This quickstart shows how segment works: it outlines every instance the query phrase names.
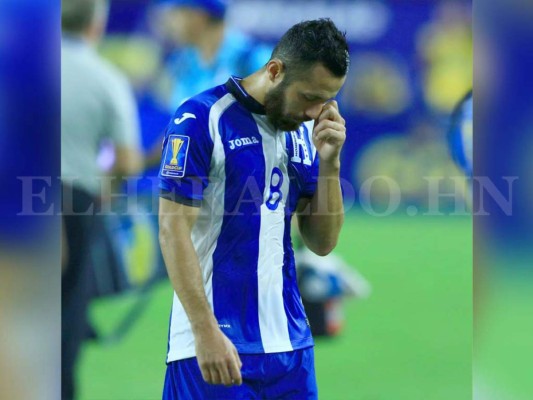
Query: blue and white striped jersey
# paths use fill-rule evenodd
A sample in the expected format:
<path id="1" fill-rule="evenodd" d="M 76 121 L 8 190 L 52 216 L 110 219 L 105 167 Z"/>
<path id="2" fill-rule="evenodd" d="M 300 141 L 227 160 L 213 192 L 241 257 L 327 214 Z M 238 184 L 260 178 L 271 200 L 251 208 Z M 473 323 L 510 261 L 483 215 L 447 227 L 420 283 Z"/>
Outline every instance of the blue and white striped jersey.
<path id="1" fill-rule="evenodd" d="M 263 106 L 246 93 L 239 83 L 240 79 L 232 77 L 228 82 L 193 97 L 181 105 L 166 130 L 159 176 L 162 197 L 188 205 L 200 207 L 200 213 L 192 232 L 192 239 L 202 270 L 206 295 L 221 329 L 235 345 L 239 353 L 269 353 L 290 351 L 312 346 L 313 341 L 297 285 L 294 257 L 290 238 L 291 218 L 300 197 L 313 197 L 318 173 L 318 158 L 311 140 L 313 121 L 301 125 L 298 131 L 288 132 L 279 131 L 268 121 Z M 178 298 L 174 293 L 172 314 L 170 319 L 168 362 L 195 356 L 194 339 L 188 319 Z"/>

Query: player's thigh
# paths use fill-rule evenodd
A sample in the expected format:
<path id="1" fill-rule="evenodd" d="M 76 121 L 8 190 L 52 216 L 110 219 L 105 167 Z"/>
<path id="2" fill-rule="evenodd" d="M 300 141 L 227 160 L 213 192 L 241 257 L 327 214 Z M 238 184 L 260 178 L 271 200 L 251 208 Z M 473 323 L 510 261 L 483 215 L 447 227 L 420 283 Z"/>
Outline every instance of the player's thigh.
<path id="1" fill-rule="evenodd" d="M 263 391 L 265 398 L 270 399 L 305 400 L 314 400 L 318 399 L 318 393 L 315 370 L 314 359 L 314 349 L 312 347 L 300 350 L 296 350 L 292 352 L 272 354 L 269 362 L 270 378 Z"/>
<path id="2" fill-rule="evenodd" d="M 196 358 L 191 358 L 183 360 L 175 361 L 168 364 L 165 379 L 163 394 L 163 400 L 202 400 L 206 399 L 223 400 L 257 399 L 259 398 L 252 386 L 245 382 L 239 386 L 226 387 L 222 385 L 214 385 L 208 384 L 203 380 Z"/>

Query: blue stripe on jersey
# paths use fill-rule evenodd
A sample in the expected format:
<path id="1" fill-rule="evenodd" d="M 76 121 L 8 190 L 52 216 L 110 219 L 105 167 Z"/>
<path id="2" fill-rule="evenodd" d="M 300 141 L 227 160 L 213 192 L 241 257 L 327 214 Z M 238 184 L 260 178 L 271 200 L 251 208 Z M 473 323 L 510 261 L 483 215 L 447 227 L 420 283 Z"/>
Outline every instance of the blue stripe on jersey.
<path id="1" fill-rule="evenodd" d="M 258 240 L 261 220 L 260 209 L 265 187 L 264 180 L 254 178 L 265 174 L 265 166 L 261 142 L 261 137 L 254 119 L 236 102 L 222 116 L 219 123 L 220 132 L 226 157 L 226 181 L 224 201 L 225 214 L 223 218 L 221 231 L 213 257 L 214 270 L 212 283 L 214 312 L 222 331 L 228 335 L 239 351 L 251 353 L 264 352 L 259 325 L 258 304 L 258 286 L 257 267 L 259 248 Z M 238 126 L 238 132 L 232 129 Z"/>
<path id="2" fill-rule="evenodd" d="M 287 132 L 286 141 L 289 164 L 288 170 L 290 177 L 289 194 L 285 209 L 285 229 L 283 241 L 285 249 L 283 283 L 283 294 L 285 309 L 287 315 L 289 335 L 293 347 L 297 348 L 306 345 L 313 346 L 313 341 L 297 284 L 296 268 L 295 264 L 291 238 L 291 219 L 292 213 L 297 207 L 297 203 L 301 195 L 300 188 L 301 184 L 298 180 L 297 166 L 290 161 L 293 147 L 291 135 Z"/>
<path id="3" fill-rule="evenodd" d="M 311 346 L 313 342 L 303 306 L 301 301 L 300 294 L 297 284 L 296 270 L 291 243 L 290 232 L 291 230 L 290 217 L 286 217 L 284 237 L 284 245 L 286 250 L 283 271 L 283 295 L 285 310 L 287 316 L 289 337 L 294 348 L 301 348 L 303 344 Z"/>

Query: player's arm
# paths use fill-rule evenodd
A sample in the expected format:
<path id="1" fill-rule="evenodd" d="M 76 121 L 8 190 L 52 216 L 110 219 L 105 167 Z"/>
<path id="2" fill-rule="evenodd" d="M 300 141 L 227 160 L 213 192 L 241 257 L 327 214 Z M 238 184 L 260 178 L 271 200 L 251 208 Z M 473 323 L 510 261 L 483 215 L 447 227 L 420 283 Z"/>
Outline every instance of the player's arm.
<path id="1" fill-rule="evenodd" d="M 239 356 L 235 347 L 219 328 L 218 323 L 211 309 L 205 294 L 202 274 L 199 264 L 198 258 L 191 239 L 191 232 L 199 212 L 199 207 L 188 206 L 160 197 L 159 223 L 160 227 L 159 236 L 160 244 L 171 283 L 190 321 L 195 339 L 197 359 L 204 379 L 207 383 L 228 385 L 235 384 L 240 385 L 242 381 L 240 370 L 242 365 Z"/>
<path id="2" fill-rule="evenodd" d="M 318 255 L 327 255 L 335 248 L 344 218 L 344 210 L 339 176 L 340 170 L 340 152 L 346 137 L 345 121 L 340 115 L 336 101 L 331 101 L 326 104 L 317 120 L 313 132 L 313 140 L 319 159 L 319 172 L 316 190 L 311 199 L 302 199 L 298 204 L 297 211 L 299 228 L 303 240 L 307 247 Z"/>
<path id="3" fill-rule="evenodd" d="M 141 145 L 141 135 L 139 117 L 136 103 L 132 88 L 125 77 L 122 75 L 116 75 L 114 80 L 109 82 L 108 93 L 109 97 L 108 102 L 108 106 L 109 118 L 107 122 L 106 132 L 106 136 L 112 140 L 115 150 L 115 162 L 113 166 L 112 174 L 121 177 L 135 175 L 141 171 L 144 166 Z"/>
<path id="4" fill-rule="evenodd" d="M 141 172 L 143 165 L 143 157 L 139 149 L 135 147 L 117 146 L 115 150 L 115 162 L 113 166 L 113 173 L 118 176 L 129 176 L 134 175 Z"/>

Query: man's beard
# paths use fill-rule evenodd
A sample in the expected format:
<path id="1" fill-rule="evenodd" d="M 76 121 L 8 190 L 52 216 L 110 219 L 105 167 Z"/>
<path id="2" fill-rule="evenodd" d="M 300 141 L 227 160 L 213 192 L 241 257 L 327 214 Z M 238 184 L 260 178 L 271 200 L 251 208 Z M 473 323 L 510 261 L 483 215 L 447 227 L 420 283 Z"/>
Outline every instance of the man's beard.
<path id="1" fill-rule="evenodd" d="M 292 118 L 283 112 L 286 104 L 285 99 L 286 84 L 282 81 L 278 86 L 272 89 L 266 94 L 264 102 L 265 102 L 265 109 L 267 117 L 269 120 L 277 129 L 285 131 L 292 131 L 297 130 L 303 121 Z"/>

